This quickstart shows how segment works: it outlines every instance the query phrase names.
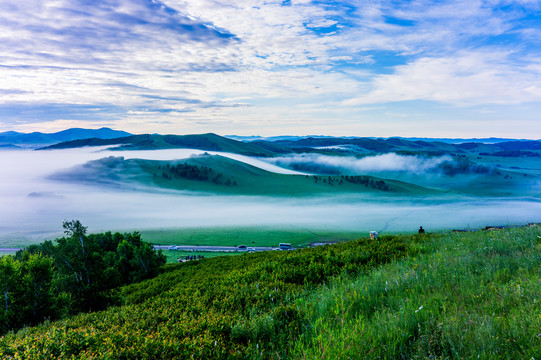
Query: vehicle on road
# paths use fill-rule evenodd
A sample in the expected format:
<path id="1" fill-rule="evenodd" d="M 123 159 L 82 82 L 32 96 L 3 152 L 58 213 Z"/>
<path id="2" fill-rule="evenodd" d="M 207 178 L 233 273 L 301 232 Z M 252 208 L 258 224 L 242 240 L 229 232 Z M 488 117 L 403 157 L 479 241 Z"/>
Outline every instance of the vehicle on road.
<path id="1" fill-rule="evenodd" d="M 282 250 L 292 250 L 292 247 L 290 243 L 280 243 L 279 245 L 279 249 Z"/>

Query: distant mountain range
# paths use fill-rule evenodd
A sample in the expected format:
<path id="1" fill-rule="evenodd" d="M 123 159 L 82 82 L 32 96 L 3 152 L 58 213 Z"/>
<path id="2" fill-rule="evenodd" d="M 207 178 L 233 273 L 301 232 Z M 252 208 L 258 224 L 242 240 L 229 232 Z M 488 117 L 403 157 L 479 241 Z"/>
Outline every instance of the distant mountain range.
<path id="1" fill-rule="evenodd" d="M 39 132 L 27 133 L 23 133 L 11 131 L 0 133 L 0 147 L 5 148 L 25 148 L 42 147 L 46 145 L 54 144 L 73 140 L 94 138 L 101 139 L 109 139 L 130 136 L 130 133 L 123 131 L 113 130 L 106 127 L 98 129 L 91 129 L 73 128 L 54 133 L 43 133 Z"/>
<path id="2" fill-rule="evenodd" d="M 506 141 L 494 143 L 470 142 L 456 144 L 437 141 L 425 141 L 421 140 L 413 141 L 400 138 L 383 139 L 379 138 L 357 138 L 315 137 L 269 141 L 257 140 L 246 142 L 240 141 L 210 133 L 190 135 L 160 135 L 156 134 L 134 135 L 110 139 L 91 138 L 74 140 L 60 143 L 46 147 L 46 149 L 59 149 L 94 146 L 121 145 L 116 150 L 144 150 L 185 148 L 234 153 L 250 156 L 269 157 L 291 153 L 313 152 L 331 155 L 349 155 L 373 153 L 399 152 L 408 154 L 472 154 L 472 153 L 507 157 L 530 156 L 540 157 L 541 141 Z"/>
<path id="3" fill-rule="evenodd" d="M 395 137 L 387 138 L 365 137 L 335 137 L 319 135 L 303 136 L 286 135 L 269 137 L 228 135 L 224 137 L 213 134 L 185 135 L 162 135 L 156 134 L 134 135 L 127 132 L 104 127 L 99 129 L 93 129 L 73 128 L 54 133 L 45 133 L 41 132 L 23 133 L 11 131 L 0 133 L 0 149 L 40 148 L 58 144 L 60 148 L 106 145 L 121 145 L 125 149 L 183 148 L 190 147 L 205 150 L 226 151 L 255 156 L 271 156 L 288 152 L 292 149 L 299 151 L 303 148 L 349 146 L 361 151 L 406 151 L 410 150 L 453 151 L 460 151 L 477 144 L 478 147 L 503 144 L 503 146 L 487 151 L 512 150 L 536 150 L 540 141 L 497 138 L 472 138 L 468 139 L 438 138 L 415 138 Z"/>
<path id="4" fill-rule="evenodd" d="M 225 137 L 236 140 L 245 142 L 260 141 L 268 141 L 272 142 L 283 141 L 296 141 L 309 138 L 324 138 L 347 139 L 399 139 L 411 141 L 441 142 L 451 144 L 458 144 L 472 142 L 476 143 L 493 144 L 512 141 L 531 141 L 533 140 L 522 139 L 500 138 L 491 137 L 489 138 L 428 138 L 406 137 L 391 137 L 387 138 L 379 137 L 333 137 L 321 135 L 315 135 L 299 136 L 289 135 L 265 137 L 256 135 L 250 136 L 226 135 Z"/>

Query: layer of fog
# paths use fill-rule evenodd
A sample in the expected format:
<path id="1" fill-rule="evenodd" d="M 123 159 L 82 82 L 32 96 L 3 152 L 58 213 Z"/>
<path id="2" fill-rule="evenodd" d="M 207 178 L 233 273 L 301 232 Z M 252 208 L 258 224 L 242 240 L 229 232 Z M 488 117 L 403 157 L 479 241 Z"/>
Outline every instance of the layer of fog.
<path id="1" fill-rule="evenodd" d="M 93 160 L 108 156 L 123 156 L 127 158 L 140 158 L 165 160 L 186 157 L 199 152 L 188 150 L 132 152 L 104 151 L 96 152 L 95 147 L 86 149 L 43 151 L 0 151 L 0 246 L 18 246 L 31 241 L 38 241 L 61 235 L 61 225 L 63 220 L 78 219 L 93 232 L 110 230 L 117 231 L 131 231 L 158 228 L 170 228 L 202 226 L 264 225 L 316 229 L 353 230 L 361 232 L 372 230 L 385 231 L 413 231 L 421 225 L 429 230 L 434 229 L 476 227 L 495 224 L 502 225 L 541 221 L 541 202 L 534 199 L 502 198 L 483 199 L 473 198 L 418 198 L 414 199 L 372 198 L 360 195 L 295 199 L 291 198 L 202 195 L 176 191 L 146 192 L 127 189 L 84 185 L 54 181 L 47 178 L 53 173 Z"/>
<path id="2" fill-rule="evenodd" d="M 265 160 L 271 163 L 279 166 L 303 171 L 307 171 L 320 174 L 358 174 L 382 172 L 402 172 L 410 174 L 423 174 L 433 171 L 445 162 L 453 162 L 453 158 L 448 155 L 436 157 L 424 157 L 409 155 L 401 155 L 394 153 L 389 153 L 358 158 L 352 156 L 342 157 L 307 153 L 305 154 L 290 154 L 285 156 L 272 158 Z"/>

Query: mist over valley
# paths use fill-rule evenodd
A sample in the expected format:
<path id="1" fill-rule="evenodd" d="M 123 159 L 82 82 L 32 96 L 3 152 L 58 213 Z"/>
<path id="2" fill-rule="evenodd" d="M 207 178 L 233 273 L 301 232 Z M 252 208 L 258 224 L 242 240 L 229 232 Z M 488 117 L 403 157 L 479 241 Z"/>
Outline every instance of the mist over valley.
<path id="1" fill-rule="evenodd" d="M 135 147 L 128 144 L 115 148 L 115 140 L 106 146 L 68 147 L 60 145 L 50 150 L 1 150 L 0 165 L 4 170 L 0 176 L 1 217 L 0 244 L 19 246 L 59 235 L 62 221 L 73 218 L 81 219 L 92 231 L 113 230 L 124 231 L 133 230 L 228 226 L 266 226 L 303 229 L 339 229 L 363 233 L 373 230 L 385 232 L 415 231 L 420 224 L 429 229 L 476 228 L 495 223 L 502 225 L 538 222 L 541 208 L 539 177 L 541 167 L 537 156 L 521 156 L 510 157 L 479 155 L 486 145 L 470 146 L 465 152 L 429 153 L 422 149 L 404 149 L 404 142 L 400 143 L 401 150 L 381 152 L 363 150 L 357 153 L 321 149 L 319 139 L 313 147 L 289 152 L 276 144 L 256 143 L 246 150 L 243 142 L 201 135 L 190 137 L 191 144 L 202 144 L 201 149 L 173 148 L 146 150 L 127 150 Z M 223 141 L 227 146 L 210 145 L 209 139 Z M 233 151 L 211 151 L 209 147 Z M 249 152 L 261 155 L 250 157 Z M 175 140 L 180 148 L 185 145 Z"/>

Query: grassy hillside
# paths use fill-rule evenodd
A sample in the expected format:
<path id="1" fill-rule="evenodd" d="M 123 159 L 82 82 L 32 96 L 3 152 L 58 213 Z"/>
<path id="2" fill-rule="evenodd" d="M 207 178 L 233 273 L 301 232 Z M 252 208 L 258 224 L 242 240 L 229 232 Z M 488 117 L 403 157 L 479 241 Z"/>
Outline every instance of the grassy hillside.
<path id="1" fill-rule="evenodd" d="M 541 354 L 541 305 L 539 297 L 541 293 L 541 233 L 539 227 L 491 232 L 457 234 L 431 237 L 424 246 L 426 250 L 417 256 L 395 262 L 353 280 L 337 280 L 311 293 L 303 307 L 311 325 L 294 346 L 292 358 L 323 359 L 354 358 L 359 354 L 367 354 L 366 358 L 453 359 L 535 359 Z"/>
<path id="2" fill-rule="evenodd" d="M 26 329 L 0 338 L 0 357 L 7 359 L 24 358 L 135 358 L 204 359 L 247 358 L 336 359 L 345 358 L 390 359 L 535 359 L 541 352 L 541 303 L 541 232 L 539 228 L 522 228 L 491 232 L 381 237 L 377 240 L 363 239 L 324 247 L 286 252 L 280 251 L 210 259 L 166 266 L 164 273 L 153 279 L 123 288 L 118 292 L 119 305 L 102 312 L 79 315 L 70 319 Z"/>
<path id="3" fill-rule="evenodd" d="M 259 157 L 271 156 L 287 152 L 287 150 L 277 145 L 270 143 L 261 145 L 242 142 L 220 136 L 212 133 L 206 134 L 182 135 L 152 135 L 148 134 L 128 136 L 112 139 L 84 139 L 64 142 L 50 146 L 44 149 L 66 149 L 87 146 L 121 145 L 116 150 L 150 150 L 163 149 L 184 148 L 226 152 Z"/>
<path id="4" fill-rule="evenodd" d="M 137 159 L 124 160 L 120 157 L 111 157 L 91 162 L 78 169 L 54 176 L 60 180 L 118 184 L 129 182 L 153 187 L 235 195 L 259 195 L 302 196 L 324 194 L 359 193 L 372 192 L 391 195 L 423 195 L 440 193 L 439 191 L 394 180 L 386 180 L 370 176 L 324 176 L 286 175 L 269 172 L 245 163 L 216 155 L 202 155 L 183 160 L 169 162 Z"/>

